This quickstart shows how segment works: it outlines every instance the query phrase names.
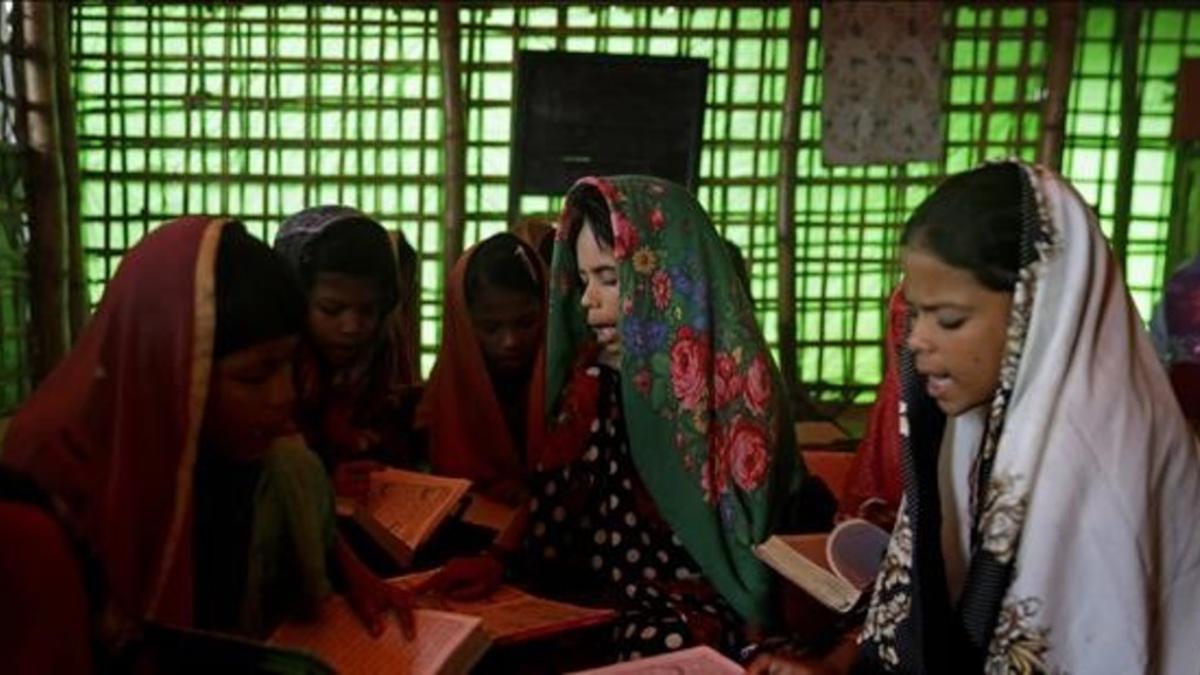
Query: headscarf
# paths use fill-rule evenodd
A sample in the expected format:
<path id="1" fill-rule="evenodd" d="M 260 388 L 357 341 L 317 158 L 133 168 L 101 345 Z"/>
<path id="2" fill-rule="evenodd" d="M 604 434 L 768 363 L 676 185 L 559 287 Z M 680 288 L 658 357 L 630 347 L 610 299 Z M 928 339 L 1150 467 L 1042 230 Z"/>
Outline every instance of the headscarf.
<path id="1" fill-rule="evenodd" d="M 524 483 L 528 468 L 537 464 L 543 424 L 544 358 L 541 348 L 535 359 L 527 395 L 526 448 L 518 448 L 511 434 L 475 333 L 467 300 L 466 281 L 471 260 L 478 248 L 477 244 L 464 253 L 451 271 L 444 300 L 441 342 L 438 357 L 417 412 L 417 426 L 428 428 L 430 460 L 435 473 L 468 478 L 485 493 L 494 486 Z M 545 270 L 535 252 L 528 245 L 513 238 L 545 289 Z"/>
<path id="2" fill-rule="evenodd" d="M 391 335 L 388 339 L 397 347 L 397 358 L 394 371 L 397 386 L 406 385 L 416 385 L 420 380 L 419 354 L 420 340 L 419 322 L 420 300 L 418 281 L 419 256 L 401 231 L 393 230 L 388 233 L 396 255 L 398 292 L 397 303 L 388 321 Z"/>
<path id="3" fill-rule="evenodd" d="M 624 419 L 635 464 L 659 511 L 717 589 L 746 620 L 766 625 L 771 619 L 771 575 L 751 550 L 769 535 L 804 472 L 796 454 L 787 394 L 724 243 L 696 199 L 680 186 L 656 178 L 625 176 L 583 179 L 569 193 L 562 223 L 572 223 L 571 196 L 584 185 L 599 189 L 610 209 L 620 291 L 621 382 Z M 552 266 L 547 355 L 547 410 L 554 420 L 576 358 L 592 341 L 580 299 L 575 253 L 566 226 L 560 228 Z"/>
<path id="4" fill-rule="evenodd" d="M 1200 509 L 1200 458 L 1097 223 L 1082 199 L 1060 176 L 1045 168 L 1016 163 L 1022 186 L 1022 249 L 998 390 L 989 408 L 946 420 L 923 390 L 908 346 L 901 346 L 904 499 L 863 630 L 860 671 L 1028 673 L 1039 672 L 1195 672 L 1195 643 L 1200 633 L 1200 543 L 1193 520 Z M 938 452 L 973 455 L 970 499 L 959 518 L 968 566 L 957 606 L 950 603 L 944 566 L 938 471 Z"/>
<path id="5" fill-rule="evenodd" d="M 129 614 L 189 626 L 192 607 L 192 478 L 211 368 L 216 314 L 214 304 L 214 262 L 225 221 L 190 216 L 155 229 L 126 254 L 115 276 L 108 283 L 103 300 L 76 346 L 42 383 L 14 418 L 5 438 L 4 462 L 27 472 L 64 501 L 68 517 L 102 562 L 114 601 Z"/>
<path id="6" fill-rule="evenodd" d="M 348 422 L 359 428 L 388 429 L 394 426 L 405 390 L 412 383 L 414 366 L 408 360 L 391 315 L 400 295 L 395 263 L 395 249 L 385 230 L 376 222 L 357 210 L 346 206 L 326 205 L 303 210 L 285 221 L 276 236 L 273 246 L 293 268 L 308 293 L 323 270 L 315 269 L 314 252 L 333 227 L 350 223 L 367 224 L 378 230 L 378 246 L 391 261 L 390 271 L 384 271 L 378 280 L 381 286 L 380 316 L 374 343 L 363 350 L 356 362 L 333 373 L 322 365 L 317 345 L 304 341 L 297 353 L 295 378 L 299 421 L 311 445 L 331 464 L 345 458 L 346 453 L 362 451 L 366 448 L 344 448 L 339 443 L 341 426 Z M 381 448 L 396 446 L 395 434 L 382 433 Z"/>
<path id="7" fill-rule="evenodd" d="M 839 508 L 841 514 L 852 517 L 859 515 L 860 508 L 874 500 L 893 510 L 899 506 L 902 490 L 902 475 L 900 463 L 900 445 L 899 420 L 900 416 L 899 351 L 906 330 L 907 308 L 901 291 L 898 287 L 893 293 L 888 305 L 888 320 L 885 341 L 884 378 L 878 389 L 875 403 L 871 410 L 866 432 L 860 443 L 846 477 Z"/>

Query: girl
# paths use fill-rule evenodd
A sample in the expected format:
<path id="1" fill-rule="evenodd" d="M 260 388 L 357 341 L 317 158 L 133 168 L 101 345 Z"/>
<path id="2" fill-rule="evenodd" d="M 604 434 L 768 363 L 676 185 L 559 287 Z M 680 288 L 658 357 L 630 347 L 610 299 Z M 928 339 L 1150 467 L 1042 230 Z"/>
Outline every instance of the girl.
<path id="1" fill-rule="evenodd" d="M 333 535 L 331 491 L 319 461 L 303 445 L 275 440 L 289 432 L 293 401 L 290 366 L 303 318 L 303 301 L 282 261 L 235 222 L 187 217 L 157 229 L 127 253 L 96 314 L 74 349 L 40 386 L 12 422 L 6 437 L 4 461 L 27 472 L 63 502 L 69 522 L 99 559 L 115 606 L 127 617 L 262 636 L 279 620 L 311 616 L 330 589 L 330 571 L 341 572 L 352 604 L 371 629 L 381 629 L 381 613 L 387 606 L 398 608 L 405 624 L 410 620 L 406 595 L 372 576 Z"/>
<path id="2" fill-rule="evenodd" d="M 467 251 L 452 270 L 445 299 L 441 349 L 417 414 L 417 427 L 427 429 L 431 464 L 436 473 L 471 478 L 476 489 L 494 499 L 514 505 L 528 502 L 527 465 L 532 458 L 527 448 L 532 438 L 537 438 L 542 416 L 542 374 L 540 359 L 545 323 L 545 270 L 534 250 L 512 234 L 502 233 L 489 238 Z"/>
<path id="3" fill-rule="evenodd" d="M 912 215 L 903 235 L 904 294 L 911 313 L 901 357 L 903 503 L 863 628 L 856 672 L 953 673 L 1111 672 L 1194 673 L 1195 642 L 1200 630 L 1200 541 L 1193 520 L 1200 507 L 1200 457 L 1091 211 L 1064 180 L 1047 169 L 1005 161 L 950 178 Z M 803 669 L 764 659 L 755 672 L 824 672 Z M 849 659 L 845 649 L 832 660 Z"/>
<path id="4" fill-rule="evenodd" d="M 369 487 L 369 473 L 382 462 L 401 465 L 417 461 L 402 451 L 411 419 L 411 406 L 405 411 L 406 392 L 413 376 L 404 350 L 394 339 L 398 334 L 387 320 L 399 296 L 397 265 L 392 242 L 384 228 L 358 211 L 345 206 L 322 206 L 304 210 L 285 221 L 275 239 L 274 247 L 288 261 L 301 283 L 307 299 L 305 338 L 297 351 L 296 378 L 298 421 L 309 445 L 318 452 L 332 472 L 338 495 L 362 496 Z"/>
<path id="5" fill-rule="evenodd" d="M 585 178 L 569 192 L 552 268 L 547 356 L 547 404 L 554 426 L 541 455 L 527 541 L 532 579 L 549 581 L 621 611 L 613 635 L 618 658 L 627 659 L 707 643 L 732 654 L 746 641 L 746 633 L 773 620 L 772 577 L 750 549 L 772 532 L 800 479 L 785 391 L 724 244 L 696 200 L 678 185 L 647 177 Z"/>

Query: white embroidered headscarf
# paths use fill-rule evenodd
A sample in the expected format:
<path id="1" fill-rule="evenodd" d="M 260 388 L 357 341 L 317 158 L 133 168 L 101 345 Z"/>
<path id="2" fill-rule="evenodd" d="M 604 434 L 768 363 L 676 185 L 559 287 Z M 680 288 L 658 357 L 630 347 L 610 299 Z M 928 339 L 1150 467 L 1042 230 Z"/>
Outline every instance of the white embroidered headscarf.
<path id="1" fill-rule="evenodd" d="M 910 354 L 902 347 L 905 497 L 891 545 L 876 585 L 863 634 L 859 671 L 1030 673 L 1195 673 L 1200 626 L 1200 455 L 1094 216 L 1078 194 L 1060 176 L 1044 168 L 1018 163 L 1023 186 L 1022 264 L 1015 290 L 1000 384 L 983 434 L 954 433 L 957 421 L 933 412 L 916 379 Z M 969 513 L 958 514 L 971 542 L 964 588 L 956 606 L 947 598 L 935 467 L 943 430 L 957 444 L 974 443 L 951 451 L 976 452 Z"/>

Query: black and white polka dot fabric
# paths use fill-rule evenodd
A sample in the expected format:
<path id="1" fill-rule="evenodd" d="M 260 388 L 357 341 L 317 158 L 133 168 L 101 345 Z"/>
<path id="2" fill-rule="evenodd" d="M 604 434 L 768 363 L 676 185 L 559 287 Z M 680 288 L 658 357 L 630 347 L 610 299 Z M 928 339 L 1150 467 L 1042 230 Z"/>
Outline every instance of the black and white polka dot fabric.
<path id="1" fill-rule="evenodd" d="M 607 601 L 621 609 L 613 636 L 619 659 L 628 660 L 703 643 L 731 653 L 739 648 L 739 618 L 702 576 L 699 566 L 660 516 L 640 480 L 629 449 L 628 439 L 621 416 L 618 374 L 609 368 L 593 367 L 587 375 L 600 378 L 599 409 L 582 456 L 565 467 L 538 475 L 531 505 L 529 552 L 539 567 L 581 577 Z"/>

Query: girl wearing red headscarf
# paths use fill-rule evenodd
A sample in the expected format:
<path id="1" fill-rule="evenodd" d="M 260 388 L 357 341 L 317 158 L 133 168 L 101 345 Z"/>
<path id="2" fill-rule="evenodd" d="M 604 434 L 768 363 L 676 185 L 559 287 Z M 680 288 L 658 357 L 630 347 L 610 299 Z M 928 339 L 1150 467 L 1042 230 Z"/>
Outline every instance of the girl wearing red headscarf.
<path id="1" fill-rule="evenodd" d="M 529 449 L 540 446 L 544 380 L 540 356 L 544 337 L 545 315 L 545 271 L 535 251 L 514 235 L 501 232 L 465 252 L 452 271 L 445 299 L 441 349 L 417 412 L 417 426 L 427 431 L 431 466 L 436 473 L 472 479 L 476 489 L 494 499 L 513 505 L 524 505 L 528 496 L 526 476 L 535 459 Z"/>
<path id="2" fill-rule="evenodd" d="M 42 383 L 10 425 L 2 461 L 27 473 L 63 503 L 67 524 L 97 556 L 115 610 L 132 619 L 263 636 L 281 619 L 311 617 L 329 591 L 332 572 L 341 572 L 351 602 L 371 629 L 381 629 L 380 615 L 386 606 L 396 607 L 407 622 L 407 597 L 371 575 L 333 535 L 332 492 L 320 462 L 302 443 L 290 438 L 293 399 L 290 362 L 303 321 L 303 301 L 284 265 L 266 245 L 249 236 L 239 223 L 186 217 L 157 229 L 127 253 L 96 313 L 74 349 Z"/>

